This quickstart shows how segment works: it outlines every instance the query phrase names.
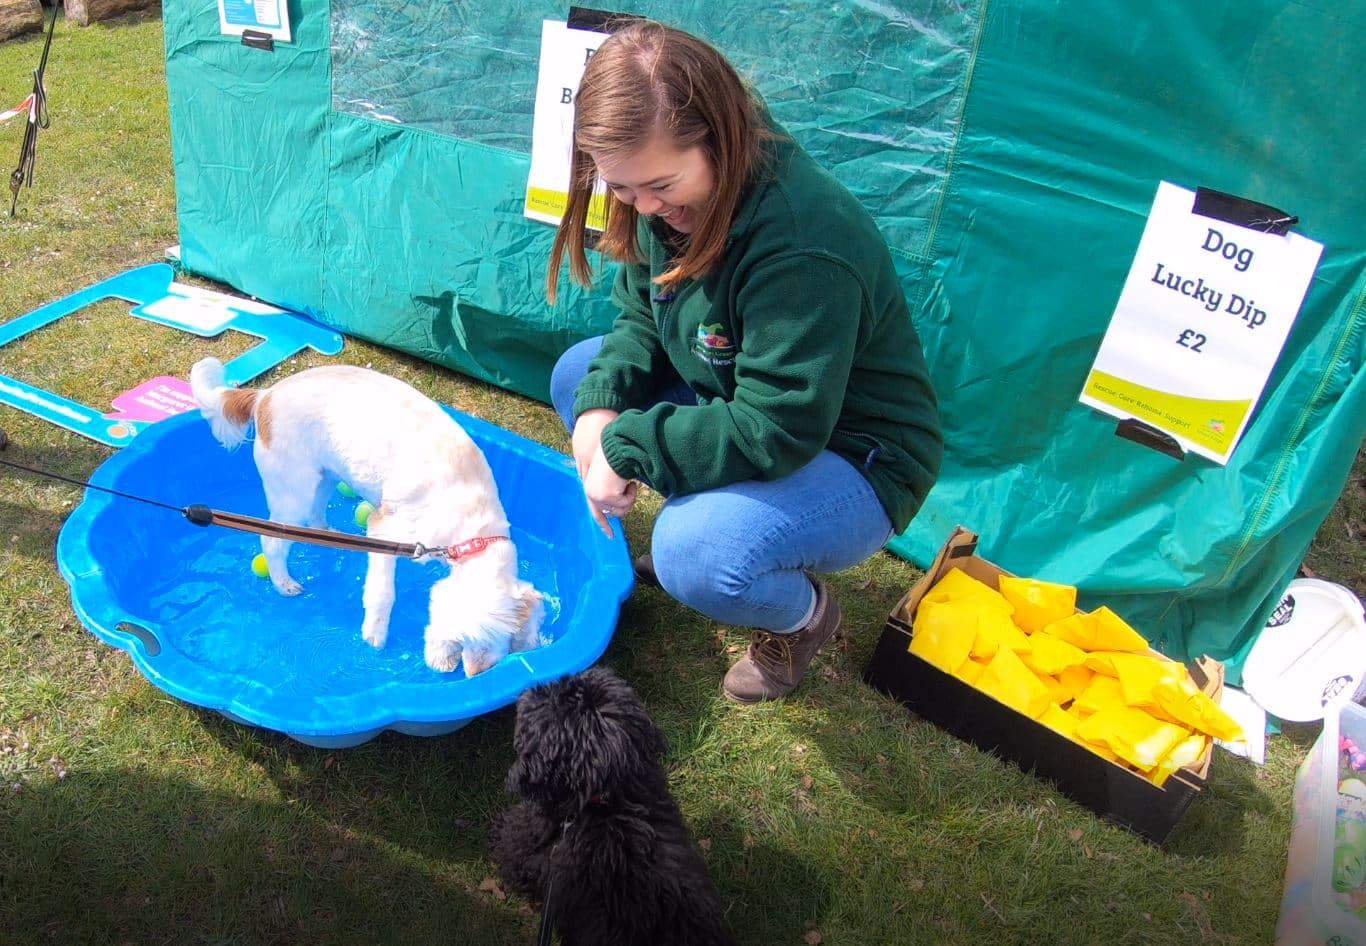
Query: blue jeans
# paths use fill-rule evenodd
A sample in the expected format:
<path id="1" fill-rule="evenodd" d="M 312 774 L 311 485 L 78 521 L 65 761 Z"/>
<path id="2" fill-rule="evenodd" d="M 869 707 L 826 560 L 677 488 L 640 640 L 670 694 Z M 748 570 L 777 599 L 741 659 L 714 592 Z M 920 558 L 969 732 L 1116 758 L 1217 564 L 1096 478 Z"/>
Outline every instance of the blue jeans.
<path id="1" fill-rule="evenodd" d="M 780 632 L 796 630 L 814 604 L 814 588 L 804 572 L 835 572 L 855 565 L 874 555 L 891 537 L 893 526 L 867 480 L 852 464 L 830 451 L 824 451 L 804 467 L 778 481 L 753 480 L 667 500 L 654 525 L 651 553 L 660 584 L 672 597 L 719 622 Z M 572 430 L 574 395 L 603 341 L 600 336 L 580 343 L 568 350 L 555 365 L 551 381 L 552 403 L 567 427 Z M 696 396 L 677 375 L 662 381 L 652 401 L 696 405 Z"/>

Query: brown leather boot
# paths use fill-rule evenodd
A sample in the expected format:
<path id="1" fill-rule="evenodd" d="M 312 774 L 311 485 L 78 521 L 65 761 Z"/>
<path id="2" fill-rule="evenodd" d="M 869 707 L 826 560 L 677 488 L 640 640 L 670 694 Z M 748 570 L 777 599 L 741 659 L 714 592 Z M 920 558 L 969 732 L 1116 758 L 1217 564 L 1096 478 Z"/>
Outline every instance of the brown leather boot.
<path id="1" fill-rule="evenodd" d="M 784 634 L 756 630 L 746 656 L 734 664 L 725 676 L 723 687 L 726 697 L 743 705 L 784 698 L 799 684 L 815 655 L 840 630 L 841 610 L 823 582 L 813 577 L 817 598 L 814 613 L 807 625 L 795 632 Z"/>
<path id="2" fill-rule="evenodd" d="M 637 557 L 633 563 L 633 568 L 636 578 L 644 585 L 659 588 L 660 584 L 655 570 L 651 553 L 646 553 Z"/>

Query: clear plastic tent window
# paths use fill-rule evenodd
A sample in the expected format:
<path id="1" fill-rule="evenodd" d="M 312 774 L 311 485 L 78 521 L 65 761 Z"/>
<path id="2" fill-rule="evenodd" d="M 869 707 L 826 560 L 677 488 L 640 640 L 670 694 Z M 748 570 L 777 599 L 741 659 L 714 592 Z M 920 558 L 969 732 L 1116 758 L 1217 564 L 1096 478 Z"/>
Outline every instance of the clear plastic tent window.
<path id="1" fill-rule="evenodd" d="M 777 119 L 811 152 L 852 186 L 874 213 L 894 246 L 915 245 L 932 213 L 960 112 L 963 75 L 976 26 L 977 2 L 829 4 L 812 0 L 796 0 L 758 10 L 743 5 L 651 2 L 593 4 L 598 9 L 656 17 L 705 37 L 726 37 L 725 54 L 754 83 Z M 332 98 L 336 111 L 529 154 L 542 19 L 565 19 L 567 7 L 556 4 L 433 4 L 399 0 L 335 0 L 331 5 Z"/>

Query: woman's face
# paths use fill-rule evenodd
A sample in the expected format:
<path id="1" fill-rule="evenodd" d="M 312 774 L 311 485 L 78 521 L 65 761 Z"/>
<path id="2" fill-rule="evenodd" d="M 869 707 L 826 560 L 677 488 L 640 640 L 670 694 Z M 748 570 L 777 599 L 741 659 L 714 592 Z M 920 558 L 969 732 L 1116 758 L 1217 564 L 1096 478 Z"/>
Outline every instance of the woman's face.
<path id="1" fill-rule="evenodd" d="M 617 199 L 633 207 L 641 214 L 657 216 L 675 230 L 685 234 L 692 233 L 700 221 L 714 189 L 714 177 L 710 163 L 700 145 L 679 150 L 668 133 L 655 133 L 641 149 L 622 156 L 610 157 L 590 152 L 601 178 Z"/>

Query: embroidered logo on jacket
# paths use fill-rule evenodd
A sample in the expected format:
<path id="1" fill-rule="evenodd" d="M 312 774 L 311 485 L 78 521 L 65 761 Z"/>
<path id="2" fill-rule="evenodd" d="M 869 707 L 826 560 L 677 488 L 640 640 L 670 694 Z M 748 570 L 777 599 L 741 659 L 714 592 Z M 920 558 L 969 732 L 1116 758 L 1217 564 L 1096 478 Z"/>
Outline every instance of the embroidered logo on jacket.
<path id="1" fill-rule="evenodd" d="M 727 366 L 734 364 L 736 349 L 731 338 L 723 333 L 725 326 L 720 323 L 699 325 L 696 336 L 693 341 L 693 353 L 713 366 Z"/>

